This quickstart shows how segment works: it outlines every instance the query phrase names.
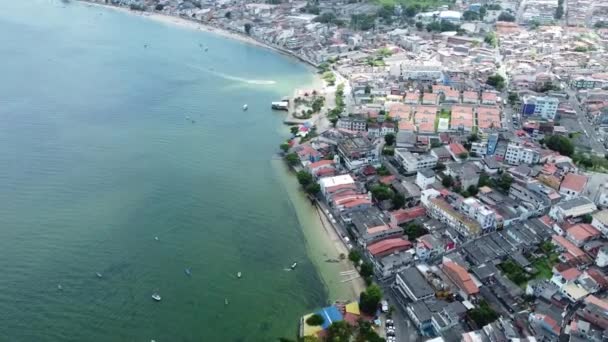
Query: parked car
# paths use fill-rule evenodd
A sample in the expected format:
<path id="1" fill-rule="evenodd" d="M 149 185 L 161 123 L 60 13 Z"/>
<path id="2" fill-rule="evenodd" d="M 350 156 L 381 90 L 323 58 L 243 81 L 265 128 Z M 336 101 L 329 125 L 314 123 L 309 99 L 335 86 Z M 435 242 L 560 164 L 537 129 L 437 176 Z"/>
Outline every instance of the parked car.
<path id="1" fill-rule="evenodd" d="M 386 313 L 387 311 L 388 313 L 389 309 L 388 302 L 386 300 L 382 300 L 381 303 L 382 312 Z"/>

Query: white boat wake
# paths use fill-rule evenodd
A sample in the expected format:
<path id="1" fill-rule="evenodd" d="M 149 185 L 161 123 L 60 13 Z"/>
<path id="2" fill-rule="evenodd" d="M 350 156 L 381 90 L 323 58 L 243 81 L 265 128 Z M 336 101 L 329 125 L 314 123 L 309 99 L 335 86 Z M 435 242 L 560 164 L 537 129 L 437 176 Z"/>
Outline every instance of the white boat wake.
<path id="1" fill-rule="evenodd" d="M 192 65 L 187 65 L 190 67 L 206 73 L 208 73 L 225 79 L 249 84 L 260 85 L 272 85 L 277 83 L 273 80 L 261 80 L 249 79 L 230 75 L 214 71 L 215 70 L 202 68 L 198 66 Z"/>

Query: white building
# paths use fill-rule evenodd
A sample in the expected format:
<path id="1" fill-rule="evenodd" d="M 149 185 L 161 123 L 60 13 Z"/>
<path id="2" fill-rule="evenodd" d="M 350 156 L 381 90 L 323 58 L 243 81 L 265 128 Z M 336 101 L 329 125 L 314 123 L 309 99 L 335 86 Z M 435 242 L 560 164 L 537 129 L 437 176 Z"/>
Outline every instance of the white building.
<path id="1" fill-rule="evenodd" d="M 606 184 L 601 184 L 599 188 L 597 193 L 595 194 L 594 201 L 597 206 L 602 207 L 608 207 L 608 183 L 604 183 Z"/>
<path id="2" fill-rule="evenodd" d="M 600 267 L 604 267 L 608 266 L 608 246 L 604 246 L 600 248 L 596 257 L 595 264 Z"/>
<path id="3" fill-rule="evenodd" d="M 470 153 L 474 153 L 478 156 L 485 156 L 487 152 L 488 145 L 487 141 L 482 141 L 480 142 L 475 142 L 471 143 L 471 148 Z"/>
<path id="4" fill-rule="evenodd" d="M 405 79 L 411 80 L 428 81 L 439 81 L 443 80 L 443 70 L 441 63 L 431 62 L 425 62 L 423 63 L 406 61 L 399 64 L 391 65 L 390 72 L 391 76 L 397 77 L 401 76 Z"/>
<path id="5" fill-rule="evenodd" d="M 604 209 L 593 214 L 593 218 L 591 224 L 594 227 L 600 231 L 604 236 L 604 237 L 608 237 L 608 209 Z"/>
<path id="6" fill-rule="evenodd" d="M 507 147 L 504 160 L 507 163 L 511 165 L 530 164 L 535 164 L 539 162 L 540 158 L 540 154 L 538 150 L 534 148 L 530 148 L 525 146 L 521 143 L 517 142 L 510 142 Z"/>
<path id="7" fill-rule="evenodd" d="M 320 188 L 322 193 L 326 196 L 327 192 L 333 187 L 348 185 L 355 185 L 355 182 L 352 177 L 348 174 L 344 175 L 340 175 L 338 176 L 321 178 L 319 181 Z"/>
<path id="8" fill-rule="evenodd" d="M 559 103 L 559 99 L 555 97 L 545 96 L 541 97 L 533 96 L 529 96 L 523 98 L 522 113 L 524 115 L 531 115 L 538 116 L 546 120 L 553 121 L 556 115 Z"/>
<path id="9" fill-rule="evenodd" d="M 479 223 L 484 231 L 495 228 L 496 226 L 496 213 L 484 205 L 478 200 L 472 197 L 470 197 L 463 200 L 461 204 L 461 212 L 465 213 L 465 214 Z"/>
<path id="10" fill-rule="evenodd" d="M 583 196 L 560 202 L 552 207 L 549 213 L 549 216 L 557 221 L 562 222 L 568 218 L 574 218 L 593 213 L 597 208 L 593 202 L 587 198 Z"/>
<path id="11" fill-rule="evenodd" d="M 349 118 L 340 118 L 336 124 L 336 128 L 344 129 L 357 132 L 364 132 L 366 131 L 367 121 L 363 119 Z"/>
<path id="12" fill-rule="evenodd" d="M 437 164 L 438 159 L 434 156 L 429 154 L 425 154 L 411 153 L 407 149 L 403 148 L 395 148 L 395 159 L 401 163 L 407 173 L 413 173 L 418 171 L 424 169 L 434 168 Z"/>
<path id="13" fill-rule="evenodd" d="M 434 183 L 436 179 L 435 177 L 435 173 L 433 170 L 429 169 L 422 169 L 417 172 L 416 180 L 415 183 L 423 190 Z"/>

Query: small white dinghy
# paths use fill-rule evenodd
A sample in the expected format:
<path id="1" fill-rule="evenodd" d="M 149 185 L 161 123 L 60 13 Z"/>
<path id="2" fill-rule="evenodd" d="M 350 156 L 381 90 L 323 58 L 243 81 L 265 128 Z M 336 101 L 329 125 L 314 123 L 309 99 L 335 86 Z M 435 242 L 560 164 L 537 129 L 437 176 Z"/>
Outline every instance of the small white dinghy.
<path id="1" fill-rule="evenodd" d="M 240 278 L 242 277 L 242 273 L 241 272 L 237 272 L 237 278 L 241 279 Z"/>
<path id="2" fill-rule="evenodd" d="M 248 109 L 248 105 L 246 104 L 244 104 L 243 107 L 243 111 L 246 111 Z"/>
<path id="3" fill-rule="evenodd" d="M 157 293 L 153 293 L 151 297 L 156 301 L 161 301 L 162 299 L 162 297 Z"/>

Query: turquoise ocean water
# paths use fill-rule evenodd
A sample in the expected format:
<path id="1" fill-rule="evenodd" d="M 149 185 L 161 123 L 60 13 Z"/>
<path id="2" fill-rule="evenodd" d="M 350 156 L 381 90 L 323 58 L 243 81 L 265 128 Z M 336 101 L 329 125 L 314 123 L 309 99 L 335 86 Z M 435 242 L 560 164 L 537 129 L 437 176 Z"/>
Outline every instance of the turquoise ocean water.
<path id="1" fill-rule="evenodd" d="M 270 102 L 313 80 L 311 70 L 293 60 L 269 51 L 209 34 L 159 23 L 145 18 L 82 4 L 47 0 L 3 1 L 0 10 L 0 235 L 0 341 L 272 341 L 279 336 L 294 336 L 298 316 L 326 301 L 326 290 L 308 257 L 299 224 L 272 159 L 284 137 L 281 114 L 269 111 Z M 154 302 L 150 295 L 156 290 L 164 297 L 161 303 Z M 295 260 L 300 264 L 295 272 L 283 270 Z M 192 269 L 192 277 L 185 276 L 184 268 Z M 236 271 L 243 271 L 243 279 L 236 279 Z M 247 102 L 249 111 L 240 109 Z"/>

